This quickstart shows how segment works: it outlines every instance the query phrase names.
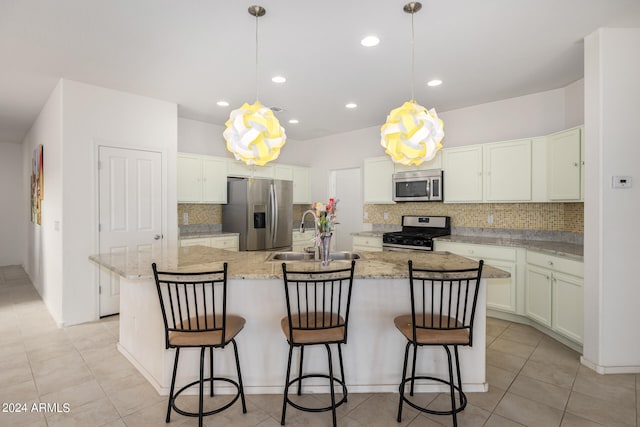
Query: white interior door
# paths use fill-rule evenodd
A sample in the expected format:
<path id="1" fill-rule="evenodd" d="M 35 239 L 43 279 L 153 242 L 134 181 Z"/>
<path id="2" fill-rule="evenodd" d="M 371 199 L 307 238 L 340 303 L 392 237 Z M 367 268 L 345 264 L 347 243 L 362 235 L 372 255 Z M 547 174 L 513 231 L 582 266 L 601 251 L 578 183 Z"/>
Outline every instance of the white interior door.
<path id="1" fill-rule="evenodd" d="M 334 198 L 339 201 L 336 214 L 338 223 L 335 228 L 334 236 L 332 240 L 335 245 L 335 250 L 340 251 L 350 251 L 352 248 L 352 238 L 351 233 L 361 231 L 363 227 L 362 217 L 363 215 L 363 202 L 362 193 L 361 168 L 353 168 L 351 169 L 343 169 L 331 171 L 331 193 Z"/>
<path id="2" fill-rule="evenodd" d="M 99 253 L 104 254 L 127 254 L 131 251 L 160 248 L 162 241 L 162 200 L 161 185 L 162 181 L 161 162 L 161 153 L 148 151 L 99 146 Z M 100 317 L 119 313 L 119 277 L 102 268 L 99 276 L 100 296 Z"/>

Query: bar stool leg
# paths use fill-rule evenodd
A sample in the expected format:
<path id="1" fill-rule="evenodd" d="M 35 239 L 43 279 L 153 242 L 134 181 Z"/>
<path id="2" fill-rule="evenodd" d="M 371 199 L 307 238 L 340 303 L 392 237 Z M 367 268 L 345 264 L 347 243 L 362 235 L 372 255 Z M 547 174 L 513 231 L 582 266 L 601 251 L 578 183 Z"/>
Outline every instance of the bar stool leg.
<path id="1" fill-rule="evenodd" d="M 206 347 L 201 347 L 200 358 L 199 386 L 199 404 L 198 423 L 199 427 L 202 427 L 203 423 L 203 396 L 204 374 L 204 363 L 205 353 Z"/>
<path id="2" fill-rule="evenodd" d="M 450 385 L 451 401 L 453 421 L 453 427 L 457 427 L 457 418 L 456 409 L 455 394 L 454 381 L 452 361 L 451 353 L 447 345 L 442 345 L 446 351 L 448 360 L 448 365 Z"/>
<path id="3" fill-rule="evenodd" d="M 290 344 L 289 354 L 288 358 L 287 371 L 285 383 L 284 395 L 283 400 L 283 406 L 281 420 L 281 425 L 285 425 L 285 420 L 287 404 L 290 375 L 292 358 L 293 346 L 294 345 Z"/>
<path id="4" fill-rule="evenodd" d="M 242 405 L 243 413 L 247 412 L 244 393 L 243 385 L 240 366 L 237 345 L 234 338 L 230 341 L 233 345 L 237 370 L 240 396 Z"/>
<path id="5" fill-rule="evenodd" d="M 411 381 L 410 396 L 413 396 L 414 394 L 415 372 L 416 368 L 417 352 L 418 347 L 414 344 L 413 355 L 412 370 Z"/>
<path id="6" fill-rule="evenodd" d="M 465 399 L 463 399 L 462 383 L 461 379 L 460 366 L 458 350 L 458 346 L 454 346 L 454 353 L 455 357 L 456 369 L 458 379 L 459 393 L 460 403 L 460 407 L 463 407 L 466 403 Z"/>
<path id="7" fill-rule="evenodd" d="M 174 397 L 174 393 L 176 376 L 178 364 L 180 348 L 176 348 L 175 353 L 174 361 L 174 365 L 171 384 L 168 403 L 166 419 L 166 423 L 170 423 L 170 417 L 172 405 Z"/>
<path id="8" fill-rule="evenodd" d="M 299 371 L 299 375 L 300 381 L 299 379 L 298 386 L 297 395 L 300 396 L 301 394 L 302 381 L 303 371 L 303 364 L 304 350 L 304 346 L 301 346 L 300 351 Z"/>
<path id="9" fill-rule="evenodd" d="M 210 397 L 214 397 L 214 375 L 213 354 L 213 348 L 211 345 L 210 350 L 210 377 L 211 375 L 210 384 Z"/>
<path id="10" fill-rule="evenodd" d="M 332 413 L 333 426 L 336 427 L 337 425 L 336 409 L 335 402 L 335 392 L 334 388 L 332 360 L 332 356 L 329 344 L 325 344 L 326 349 L 328 357 L 329 377 L 330 393 L 331 397 Z"/>
<path id="11" fill-rule="evenodd" d="M 341 343 L 337 343 L 338 348 L 338 352 L 340 365 L 341 374 L 341 378 L 343 383 L 346 384 L 343 361 L 342 353 L 341 348 Z M 347 397 L 346 392 L 344 396 L 344 401 L 347 402 Z"/>
<path id="12" fill-rule="evenodd" d="M 408 362 L 409 349 L 411 345 L 411 341 L 408 341 L 405 350 L 404 362 L 403 367 L 402 378 L 401 383 L 399 389 L 399 405 L 398 409 L 397 422 L 400 423 L 402 414 L 404 396 L 405 382 L 407 368 Z"/>

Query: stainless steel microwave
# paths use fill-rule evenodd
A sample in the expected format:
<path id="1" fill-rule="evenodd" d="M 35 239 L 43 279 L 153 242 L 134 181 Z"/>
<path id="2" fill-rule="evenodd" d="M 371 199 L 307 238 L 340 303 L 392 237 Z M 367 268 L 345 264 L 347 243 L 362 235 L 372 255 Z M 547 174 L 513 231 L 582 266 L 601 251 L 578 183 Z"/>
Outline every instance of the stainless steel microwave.
<path id="1" fill-rule="evenodd" d="M 439 169 L 435 170 L 427 170 L 400 172 L 393 174 L 393 200 L 397 202 L 426 201 L 443 201 L 443 171 Z"/>

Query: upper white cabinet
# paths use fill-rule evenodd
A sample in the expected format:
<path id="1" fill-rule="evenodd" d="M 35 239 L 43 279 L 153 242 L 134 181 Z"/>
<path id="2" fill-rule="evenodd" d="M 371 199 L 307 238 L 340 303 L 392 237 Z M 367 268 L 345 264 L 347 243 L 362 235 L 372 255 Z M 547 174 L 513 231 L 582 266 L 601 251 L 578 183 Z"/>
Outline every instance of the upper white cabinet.
<path id="1" fill-rule="evenodd" d="M 310 186 L 310 168 L 301 166 L 292 166 L 293 186 L 293 204 L 312 204 Z"/>
<path id="2" fill-rule="evenodd" d="M 177 159 L 177 174 L 178 178 L 177 193 L 178 202 L 183 203 L 212 203 L 221 204 L 227 202 L 227 189 L 226 185 L 227 167 L 227 160 L 223 158 L 219 158 L 208 156 L 194 155 L 179 153 Z"/>
<path id="3" fill-rule="evenodd" d="M 444 202 L 508 202 L 531 201 L 532 195 L 532 152 L 530 139 L 509 141 L 457 147 L 444 150 L 443 164 L 444 174 Z"/>
<path id="4" fill-rule="evenodd" d="M 395 172 L 414 171 L 434 169 L 442 169 L 442 156 L 443 150 L 439 150 L 431 161 L 424 162 L 417 166 L 413 165 L 409 166 L 410 165 L 395 164 L 394 167 Z"/>
<path id="5" fill-rule="evenodd" d="M 556 133 L 548 136 L 547 155 L 548 197 L 551 201 L 558 200 L 577 201 L 582 199 L 582 127 L 577 127 Z"/>
<path id="6" fill-rule="evenodd" d="M 245 177 L 266 178 L 274 178 L 275 174 L 275 170 L 274 166 L 270 165 L 261 166 L 251 165 L 247 165 L 241 161 L 230 159 L 232 160 L 228 160 L 228 175 L 231 176 Z"/>
<path id="7" fill-rule="evenodd" d="M 483 201 L 483 164 L 482 145 L 471 145 L 467 146 L 445 149 L 443 155 L 443 160 L 444 178 L 443 176 L 444 189 L 443 193 L 445 202 L 479 202 Z"/>
<path id="8" fill-rule="evenodd" d="M 394 203 L 392 199 L 392 176 L 394 172 L 394 164 L 388 156 L 364 159 L 364 203 L 375 204 L 390 204 Z"/>
<path id="9" fill-rule="evenodd" d="M 274 167 L 274 178 L 280 180 L 285 180 L 292 181 L 294 180 L 293 171 L 293 166 L 276 164 Z"/>
<path id="10" fill-rule="evenodd" d="M 483 144 L 484 166 L 484 200 L 489 202 L 506 201 L 531 201 L 532 185 L 531 139 Z"/>

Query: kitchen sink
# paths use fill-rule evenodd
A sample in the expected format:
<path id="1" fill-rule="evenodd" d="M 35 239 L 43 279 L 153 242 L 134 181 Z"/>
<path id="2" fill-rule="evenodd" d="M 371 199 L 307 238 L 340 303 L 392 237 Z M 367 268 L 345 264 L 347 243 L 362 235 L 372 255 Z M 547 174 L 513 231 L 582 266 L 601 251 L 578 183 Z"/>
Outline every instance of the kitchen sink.
<path id="1" fill-rule="evenodd" d="M 314 261 L 314 254 L 306 252 L 272 252 L 266 259 L 267 262 L 272 261 Z M 336 252 L 330 253 L 330 259 L 335 261 L 342 260 L 354 260 L 359 259 L 362 257 L 357 253 L 345 251 Z"/>

